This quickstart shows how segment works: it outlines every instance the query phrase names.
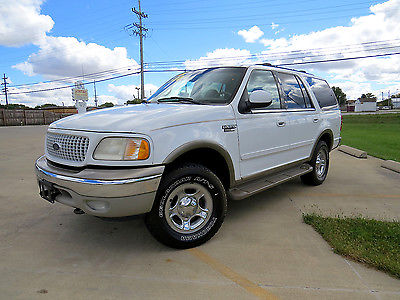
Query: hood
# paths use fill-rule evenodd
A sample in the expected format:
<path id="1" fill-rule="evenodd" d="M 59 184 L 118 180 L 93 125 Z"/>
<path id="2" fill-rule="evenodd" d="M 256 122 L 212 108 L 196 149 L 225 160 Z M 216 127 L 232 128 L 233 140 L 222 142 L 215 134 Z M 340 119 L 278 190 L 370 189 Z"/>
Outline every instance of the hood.
<path id="1" fill-rule="evenodd" d="M 146 104 L 130 105 L 126 106 L 95 110 L 84 114 L 76 114 L 57 121 L 51 124 L 49 128 L 105 132 L 149 133 L 151 131 L 171 126 L 182 125 L 189 123 L 206 122 L 233 118 L 233 113 L 230 105 L 204 105 L 186 104 L 150 103 Z"/>

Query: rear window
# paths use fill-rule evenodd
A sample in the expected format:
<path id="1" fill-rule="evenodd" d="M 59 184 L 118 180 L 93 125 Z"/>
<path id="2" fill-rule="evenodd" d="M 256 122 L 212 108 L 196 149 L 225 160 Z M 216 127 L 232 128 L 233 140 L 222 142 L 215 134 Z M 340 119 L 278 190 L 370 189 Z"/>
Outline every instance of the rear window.
<path id="1" fill-rule="evenodd" d="M 333 91 L 329 86 L 327 82 L 326 81 L 310 77 L 306 77 L 306 81 L 310 86 L 321 108 L 330 106 L 337 105 L 337 101 Z"/>

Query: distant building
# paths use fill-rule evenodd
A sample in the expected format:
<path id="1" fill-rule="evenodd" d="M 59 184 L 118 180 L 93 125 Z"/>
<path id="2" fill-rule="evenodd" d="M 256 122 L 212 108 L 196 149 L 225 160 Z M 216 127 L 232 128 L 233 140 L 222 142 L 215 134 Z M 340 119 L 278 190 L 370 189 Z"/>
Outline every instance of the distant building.
<path id="1" fill-rule="evenodd" d="M 354 112 L 355 110 L 355 104 L 356 100 L 346 100 L 346 110 L 349 112 Z"/>
<path id="2" fill-rule="evenodd" d="M 376 99 L 366 98 L 359 98 L 355 101 L 354 106 L 354 111 L 357 112 L 375 112 L 377 109 L 377 101 Z"/>
<path id="3" fill-rule="evenodd" d="M 400 109 L 400 98 L 391 98 L 391 101 L 393 105 L 394 110 L 395 109 Z"/>

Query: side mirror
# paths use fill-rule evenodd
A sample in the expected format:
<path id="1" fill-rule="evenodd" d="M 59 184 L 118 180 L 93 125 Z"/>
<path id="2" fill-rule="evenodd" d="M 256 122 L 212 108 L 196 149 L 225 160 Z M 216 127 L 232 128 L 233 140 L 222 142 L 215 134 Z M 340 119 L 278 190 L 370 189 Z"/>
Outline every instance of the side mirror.
<path id="1" fill-rule="evenodd" d="M 261 108 L 266 107 L 272 104 L 273 98 L 272 100 L 271 94 L 263 90 L 256 90 L 251 93 L 249 97 L 250 108 Z"/>

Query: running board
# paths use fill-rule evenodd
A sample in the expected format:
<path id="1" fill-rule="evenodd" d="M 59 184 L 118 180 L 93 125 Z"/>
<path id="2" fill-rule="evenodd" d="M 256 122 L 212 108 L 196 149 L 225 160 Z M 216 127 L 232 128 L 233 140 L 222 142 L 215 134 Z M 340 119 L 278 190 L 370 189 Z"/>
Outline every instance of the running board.
<path id="1" fill-rule="evenodd" d="M 312 166 L 306 163 L 281 171 L 267 176 L 263 178 L 247 182 L 244 183 L 229 190 L 228 194 L 232 200 L 241 200 L 250 196 L 268 189 L 290 180 L 297 177 L 308 173 L 313 170 Z"/>

